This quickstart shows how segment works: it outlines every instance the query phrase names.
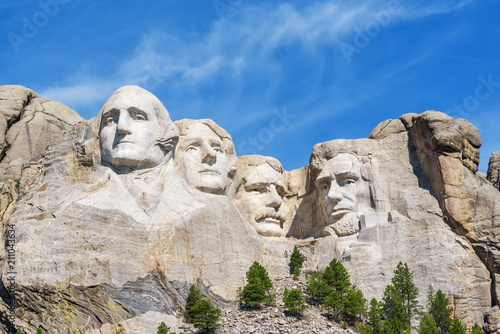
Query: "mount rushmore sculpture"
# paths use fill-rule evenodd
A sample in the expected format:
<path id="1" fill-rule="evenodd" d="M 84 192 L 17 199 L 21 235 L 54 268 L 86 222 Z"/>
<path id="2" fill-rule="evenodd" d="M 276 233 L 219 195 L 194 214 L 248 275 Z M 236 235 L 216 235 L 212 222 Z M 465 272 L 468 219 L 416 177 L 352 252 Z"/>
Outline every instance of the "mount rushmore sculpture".
<path id="1" fill-rule="evenodd" d="M 109 324 L 137 322 L 152 329 L 162 317 L 180 317 L 190 285 L 197 282 L 204 293 L 222 308 L 236 298 L 236 290 L 245 283 L 245 273 L 254 260 L 263 264 L 274 278 L 287 271 L 287 260 L 283 254 L 297 246 L 306 256 L 305 270 L 321 271 L 333 257 L 340 259 L 367 298 L 380 298 L 396 264 L 403 260 L 414 271 L 422 306 L 430 282 L 450 298 L 456 316 L 468 323 L 478 323 L 491 333 L 498 331 L 500 292 L 499 208 L 500 192 L 486 176 L 478 172 L 480 138 L 477 129 L 466 120 L 457 120 L 434 110 L 382 122 L 367 139 L 335 140 L 314 145 L 308 166 L 287 172 L 276 158 L 255 155 L 237 156 L 231 136 L 211 119 L 172 121 L 161 101 L 139 86 L 124 86 L 112 94 L 95 118 L 86 122 L 68 107 L 42 98 L 32 91 L 20 86 L 4 86 L 0 88 L 0 214 L 4 239 L 15 230 L 15 270 L 9 267 L 8 242 L 1 255 L 2 275 L 0 328 L 5 332 L 15 327 L 30 330 L 43 323 L 54 333 L 103 333 Z M 12 314 L 11 302 L 15 297 L 17 306 Z M 15 292 L 8 290 L 14 278 Z"/>

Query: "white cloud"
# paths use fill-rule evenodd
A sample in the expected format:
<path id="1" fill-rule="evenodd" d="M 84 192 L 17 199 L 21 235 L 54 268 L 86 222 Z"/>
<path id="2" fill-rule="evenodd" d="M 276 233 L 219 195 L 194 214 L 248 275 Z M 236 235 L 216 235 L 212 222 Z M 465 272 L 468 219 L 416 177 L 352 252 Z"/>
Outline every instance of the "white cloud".
<path id="1" fill-rule="evenodd" d="M 171 90 L 191 88 L 212 78 L 219 72 L 237 79 L 244 73 L 250 73 L 255 66 L 268 66 L 271 71 L 275 66 L 279 68 L 280 64 L 273 64 L 272 54 L 277 48 L 291 44 L 308 52 L 314 52 L 320 47 L 326 45 L 335 45 L 347 34 L 352 34 L 353 27 L 362 27 L 368 22 L 374 20 L 374 13 L 389 10 L 395 4 L 401 11 L 392 13 L 391 20 L 396 17 L 401 20 L 411 20 L 427 16 L 459 9 L 473 0 L 463 0 L 457 3 L 449 1 L 428 3 L 403 0 L 390 2 L 384 1 L 366 1 L 333 3 L 329 2 L 315 2 L 303 8 L 298 8 L 289 4 L 272 5 L 266 4 L 260 6 L 242 4 L 235 15 L 224 17 L 214 23 L 208 31 L 188 40 L 165 31 L 154 31 L 143 36 L 129 58 L 122 62 L 113 77 L 91 79 L 85 84 L 68 83 L 66 87 L 53 87 L 41 92 L 42 96 L 63 102 L 70 105 L 88 105 L 104 99 L 115 89 L 122 85 L 135 83 L 146 87 L 164 84 Z"/>
<path id="2" fill-rule="evenodd" d="M 52 87 L 40 92 L 39 95 L 45 98 L 60 102 L 70 106 L 89 105 L 107 99 L 115 89 L 114 85 L 110 83 L 97 81 L 89 84 L 60 87 Z"/>

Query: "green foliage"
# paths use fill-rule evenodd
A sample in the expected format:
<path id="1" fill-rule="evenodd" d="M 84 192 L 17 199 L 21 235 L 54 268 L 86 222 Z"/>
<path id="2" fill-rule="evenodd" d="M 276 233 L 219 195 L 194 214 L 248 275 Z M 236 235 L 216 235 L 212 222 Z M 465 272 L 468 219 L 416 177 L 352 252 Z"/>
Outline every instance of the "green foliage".
<path id="1" fill-rule="evenodd" d="M 18 331 L 17 329 L 16 334 L 24 334 L 19 330 Z"/>
<path id="2" fill-rule="evenodd" d="M 453 312 L 452 308 L 448 307 L 449 301 L 441 290 L 438 290 L 435 295 L 432 286 L 429 288 L 428 299 L 428 307 L 430 316 L 434 319 L 440 334 L 444 334 L 448 333 L 451 323 L 451 316 Z"/>
<path id="3" fill-rule="evenodd" d="M 455 318 L 451 320 L 450 328 L 448 333 L 451 334 L 467 334 L 467 329 L 465 325 L 461 323 L 461 322 L 459 319 Z"/>
<path id="4" fill-rule="evenodd" d="M 272 288 L 273 286 L 271 279 L 269 278 L 267 270 L 261 265 L 256 261 L 254 261 L 254 262 L 247 273 L 246 272 L 247 279 L 252 275 L 256 275 L 261 281 L 265 289 L 268 290 Z"/>
<path id="5" fill-rule="evenodd" d="M 293 289 L 295 288 L 289 289 L 285 288 L 283 301 L 285 306 L 292 314 L 297 316 L 301 316 L 304 311 L 308 309 L 308 307 L 305 303 L 305 298 L 301 288 Z"/>
<path id="6" fill-rule="evenodd" d="M 308 283 L 307 288 L 307 294 L 310 302 L 318 304 L 324 304 L 324 306 L 334 321 L 346 321 L 352 323 L 363 314 L 366 313 L 366 308 L 367 301 L 364 297 L 362 291 L 351 284 L 349 275 L 346 269 L 337 259 L 333 259 L 327 267 L 322 275 L 317 276 L 307 276 Z"/>
<path id="7" fill-rule="evenodd" d="M 41 328 L 38 328 L 36 334 L 43 334 L 43 333 Z"/>
<path id="8" fill-rule="evenodd" d="M 213 305 L 209 300 L 205 299 L 201 299 L 193 306 L 192 311 L 192 321 L 195 328 L 199 328 L 204 330 L 207 332 L 211 332 L 215 330 L 219 326 L 220 326 L 219 322 L 221 314 L 221 310 L 213 306 Z"/>
<path id="9" fill-rule="evenodd" d="M 413 282 L 413 274 L 409 269 L 406 263 L 399 262 L 395 271 L 390 285 L 386 287 L 383 298 L 385 315 L 387 319 L 385 322 L 387 327 L 391 330 L 396 332 L 400 331 L 401 332 L 409 328 L 411 320 L 418 308 L 418 304 L 417 299 L 419 290 Z"/>
<path id="10" fill-rule="evenodd" d="M 470 334 L 483 334 L 484 332 L 480 326 L 476 323 L 475 323 L 471 329 Z"/>
<path id="11" fill-rule="evenodd" d="M 441 332 L 440 331 L 433 317 L 428 313 L 424 313 L 420 321 L 418 333 L 421 334 L 438 334 Z"/>
<path id="12" fill-rule="evenodd" d="M 250 270 L 246 273 L 247 281 L 247 285 L 239 292 L 240 303 L 243 303 L 251 307 L 259 307 L 263 303 L 272 303 L 275 297 L 271 290 L 273 286 L 266 269 L 256 261 L 255 261 L 249 269 Z"/>
<path id="13" fill-rule="evenodd" d="M 350 280 L 350 276 L 345 268 L 335 257 L 325 269 L 323 276 L 324 281 L 332 288 L 337 291 L 346 291 L 351 285 Z"/>
<path id="14" fill-rule="evenodd" d="M 175 334 L 175 332 L 170 332 L 171 327 L 166 326 L 164 322 L 161 322 L 157 329 L 157 334 Z"/>
<path id="15" fill-rule="evenodd" d="M 342 314 L 343 318 L 351 322 L 353 322 L 363 314 L 365 314 L 367 310 L 366 303 L 367 305 L 367 301 L 364 297 L 362 291 L 355 286 L 351 287 L 353 288 L 348 289 L 342 302 L 343 306 Z"/>
<path id="16" fill-rule="evenodd" d="M 360 323 L 356 324 L 355 331 L 356 333 L 365 334 L 371 334 L 375 333 L 373 330 L 369 325 L 365 324 L 358 324 Z"/>
<path id="17" fill-rule="evenodd" d="M 195 304 L 203 298 L 203 297 L 200 291 L 197 287 L 195 284 L 191 285 L 187 299 L 185 313 L 185 317 L 187 321 L 191 322 L 192 320 L 193 312 L 192 310 Z"/>
<path id="18" fill-rule="evenodd" d="M 308 282 L 306 291 L 308 296 L 311 300 L 313 302 L 317 304 L 323 304 L 326 298 L 332 291 L 332 289 L 323 278 L 321 275 L 317 277 L 312 275 L 307 277 Z"/>
<path id="19" fill-rule="evenodd" d="M 338 321 L 340 319 L 341 311 L 343 307 L 343 305 L 342 301 L 343 295 L 341 291 L 332 291 L 325 300 L 324 304 L 329 313 L 331 314 L 334 321 Z"/>
<path id="20" fill-rule="evenodd" d="M 484 333 L 480 326 L 476 323 L 475 323 L 473 327 L 472 326 L 470 334 L 482 334 Z"/>
<path id="21" fill-rule="evenodd" d="M 370 302 L 370 308 L 368 313 L 369 321 L 370 324 L 372 328 L 372 333 L 374 334 L 378 334 L 382 333 L 383 325 L 383 314 L 384 316 L 383 304 L 382 302 L 378 302 L 374 297 Z"/>
<path id="22" fill-rule="evenodd" d="M 293 275 L 295 279 L 300 275 L 300 271 L 302 267 L 305 260 L 305 258 L 302 253 L 298 250 L 297 246 L 295 246 L 292 252 L 290 259 L 289 268 L 290 266 L 290 274 L 294 274 Z"/>
<path id="23" fill-rule="evenodd" d="M 186 304 L 185 316 L 188 321 L 193 323 L 196 328 L 201 328 L 208 332 L 212 331 L 219 326 L 218 322 L 219 322 L 221 311 L 217 308 L 208 300 L 203 297 L 199 289 L 194 284 L 190 288 Z M 170 327 L 168 327 L 162 322 L 160 325 L 163 332 L 160 332 L 160 327 L 158 327 L 158 333 L 169 334 Z"/>

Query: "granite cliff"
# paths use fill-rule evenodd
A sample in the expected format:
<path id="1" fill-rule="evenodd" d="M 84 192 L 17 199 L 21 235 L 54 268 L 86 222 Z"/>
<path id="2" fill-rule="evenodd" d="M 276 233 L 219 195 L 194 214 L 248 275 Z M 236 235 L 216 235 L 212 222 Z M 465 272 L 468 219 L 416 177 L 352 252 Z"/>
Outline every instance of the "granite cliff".
<path id="1" fill-rule="evenodd" d="M 172 120 L 160 101 L 150 93 L 136 86 L 123 86 L 112 95 L 95 118 L 87 121 L 63 104 L 41 98 L 35 92 L 20 86 L 1 86 L 0 93 L 0 215 L 5 246 L 1 249 L 0 331 L 7 333 L 21 327 L 26 333 L 35 333 L 39 325 L 51 333 L 113 333 L 117 325 L 127 333 L 152 333 L 161 320 L 175 325 L 180 318 L 190 285 L 196 282 L 220 308 L 228 308 L 236 296 L 236 289 L 245 283 L 245 273 L 254 260 L 264 265 L 274 279 L 283 276 L 288 270 L 285 254 L 297 246 L 307 256 L 306 271 L 320 271 L 335 257 L 342 261 L 367 298 L 380 298 L 399 260 L 408 263 L 420 292 L 420 305 L 424 305 L 429 284 L 443 291 L 452 302 L 455 316 L 469 324 L 477 323 L 489 333 L 500 332 L 500 226 L 499 157 L 493 154 L 487 176 L 478 172 L 480 137 L 478 130 L 465 119 L 454 119 L 438 111 L 402 115 L 399 119 L 382 121 L 366 139 L 328 141 L 313 146 L 309 164 L 299 170 L 285 171 L 277 159 L 260 156 L 237 156 L 230 134 L 211 120 Z"/>

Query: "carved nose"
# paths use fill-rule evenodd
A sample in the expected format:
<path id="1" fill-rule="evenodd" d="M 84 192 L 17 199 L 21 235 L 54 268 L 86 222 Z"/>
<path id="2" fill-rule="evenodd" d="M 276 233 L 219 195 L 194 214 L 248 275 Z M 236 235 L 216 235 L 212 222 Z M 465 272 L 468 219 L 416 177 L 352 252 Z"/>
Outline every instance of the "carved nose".
<path id="1" fill-rule="evenodd" d="M 131 123 L 130 125 L 131 120 L 129 115 L 127 111 L 120 111 L 116 130 L 118 134 L 130 134 L 131 132 Z"/>
<path id="2" fill-rule="evenodd" d="M 330 201 L 334 203 L 337 203 L 343 199 L 343 195 L 342 195 L 340 187 L 337 185 L 335 181 L 332 181 L 332 183 L 327 196 Z"/>
<path id="3" fill-rule="evenodd" d="M 277 209 L 281 206 L 282 202 L 283 202 L 281 197 L 278 193 L 275 185 L 272 185 L 271 184 L 269 193 L 267 195 L 267 199 L 266 204 L 269 208 L 270 207 Z"/>
<path id="4" fill-rule="evenodd" d="M 202 163 L 205 163 L 211 165 L 215 163 L 216 161 L 216 153 L 213 148 L 209 145 L 204 145 L 202 155 L 203 153 L 202 159 Z"/>

